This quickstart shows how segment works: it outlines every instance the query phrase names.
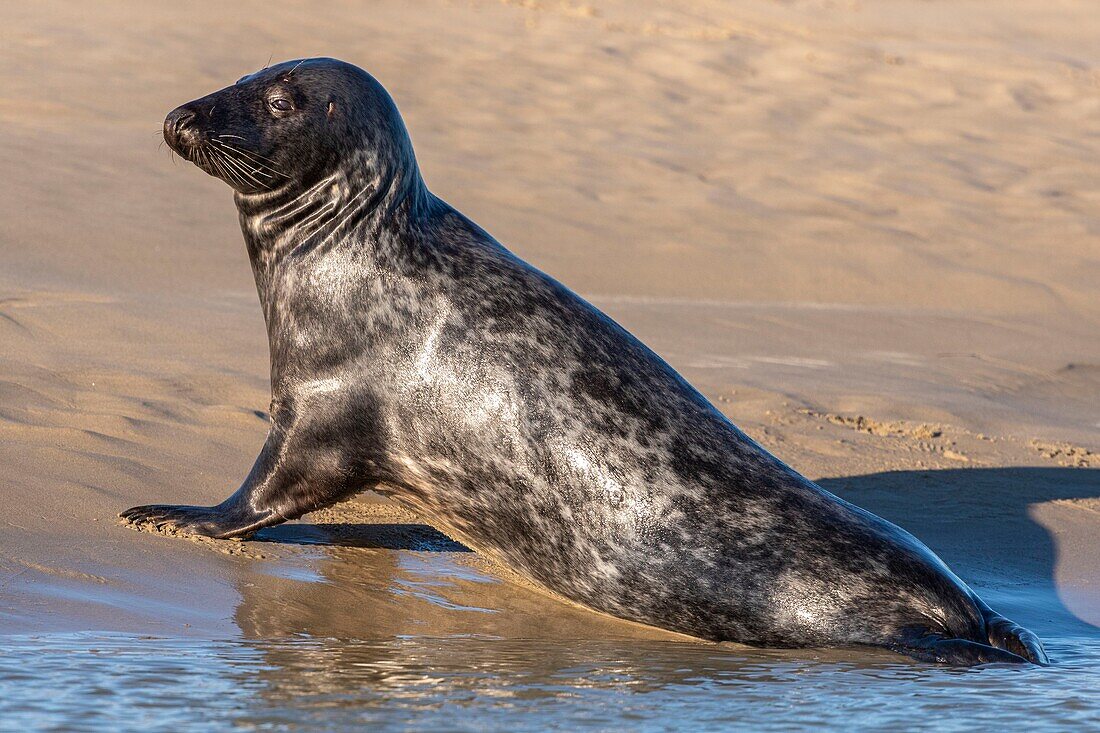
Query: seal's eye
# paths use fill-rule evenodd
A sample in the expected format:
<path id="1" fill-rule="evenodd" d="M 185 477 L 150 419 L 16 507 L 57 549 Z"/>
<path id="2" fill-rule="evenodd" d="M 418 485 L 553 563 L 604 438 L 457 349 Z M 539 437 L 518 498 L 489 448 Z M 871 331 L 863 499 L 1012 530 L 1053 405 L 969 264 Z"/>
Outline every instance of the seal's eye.
<path id="1" fill-rule="evenodd" d="M 269 100 L 269 106 L 274 110 L 281 112 L 288 112 L 294 109 L 292 102 L 285 98 L 281 97 L 277 97 Z"/>

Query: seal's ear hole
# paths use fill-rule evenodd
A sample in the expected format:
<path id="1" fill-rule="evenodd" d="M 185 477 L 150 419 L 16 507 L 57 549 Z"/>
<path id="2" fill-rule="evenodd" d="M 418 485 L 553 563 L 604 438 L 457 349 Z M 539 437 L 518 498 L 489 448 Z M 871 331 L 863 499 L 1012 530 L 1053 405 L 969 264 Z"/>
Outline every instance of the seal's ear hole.
<path id="1" fill-rule="evenodd" d="M 335 116 L 336 110 L 336 106 L 334 102 L 330 101 L 327 112 L 327 117 L 331 120 Z"/>

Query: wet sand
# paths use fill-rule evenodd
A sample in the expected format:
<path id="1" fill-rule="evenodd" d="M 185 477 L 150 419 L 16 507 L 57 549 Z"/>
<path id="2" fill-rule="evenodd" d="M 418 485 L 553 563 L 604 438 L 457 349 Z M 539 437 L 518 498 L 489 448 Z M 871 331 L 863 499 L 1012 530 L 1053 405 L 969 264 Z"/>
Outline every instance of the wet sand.
<path id="1" fill-rule="evenodd" d="M 274 60 L 311 55 L 338 56 L 369 69 L 390 89 L 405 115 L 428 185 L 518 253 L 592 300 L 661 354 L 753 437 L 821 485 L 904 526 L 926 542 L 997 608 L 1064 649 L 1100 633 L 1100 248 L 1098 16 L 1087 2 L 943 3 L 890 2 L 452 3 L 305 6 L 213 3 L 93 6 L 48 2 L 8 7 L 0 54 L 6 74 L 0 101 L 0 448 L 4 509 L 0 522 L 0 634 L 118 631 L 167 637 L 377 639 L 465 635 L 550 640 L 681 639 L 553 602 L 422 526 L 425 521 L 368 496 L 245 543 L 204 543 L 137 533 L 116 525 L 117 511 L 142 502 L 217 503 L 239 484 L 267 434 L 267 353 L 262 321 L 229 190 L 157 146 L 164 113 Z"/>

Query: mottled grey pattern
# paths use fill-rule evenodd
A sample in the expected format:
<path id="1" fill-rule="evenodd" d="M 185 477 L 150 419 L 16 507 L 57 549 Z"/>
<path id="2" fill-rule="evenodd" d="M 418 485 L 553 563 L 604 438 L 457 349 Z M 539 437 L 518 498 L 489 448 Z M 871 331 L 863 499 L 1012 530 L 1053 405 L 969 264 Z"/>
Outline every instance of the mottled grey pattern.
<path id="1" fill-rule="evenodd" d="M 399 114 L 385 90 L 365 72 L 336 60 L 314 59 L 273 66 L 174 111 L 165 122 L 165 137 L 178 153 L 232 185 L 267 324 L 271 348 L 272 428 L 266 444 L 242 488 L 217 507 L 150 506 L 131 509 L 123 517 L 217 537 L 241 536 L 334 503 L 369 487 L 386 491 L 478 551 L 488 553 L 563 597 L 609 614 L 709 639 L 782 646 L 868 644 L 947 662 L 1046 660 L 1035 635 L 993 614 L 932 552 L 905 531 L 822 490 L 776 459 L 734 426 L 665 362 L 605 315 L 557 282 L 512 255 L 483 230 L 426 190 Z"/>

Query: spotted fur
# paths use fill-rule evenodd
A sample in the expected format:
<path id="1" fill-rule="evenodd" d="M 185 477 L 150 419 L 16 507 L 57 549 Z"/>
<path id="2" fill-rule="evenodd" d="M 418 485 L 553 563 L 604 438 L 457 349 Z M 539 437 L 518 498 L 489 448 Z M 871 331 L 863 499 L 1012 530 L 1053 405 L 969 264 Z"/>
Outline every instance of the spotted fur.
<path id="1" fill-rule="evenodd" d="M 243 536 L 373 488 L 387 492 L 474 548 L 494 556 L 556 594 L 602 612 L 707 639 L 781 646 L 878 645 L 945 662 L 1046 660 L 1036 637 L 992 613 L 927 547 L 901 529 L 832 495 L 789 468 L 744 434 L 656 354 L 592 305 L 517 257 L 424 186 L 402 120 L 386 91 L 367 73 L 336 60 L 312 59 L 273 66 L 173 112 L 166 121 L 166 138 L 176 151 L 232 185 L 269 332 L 272 393 L 270 437 L 239 491 L 217 507 L 138 506 L 122 516 L 217 537 Z M 228 176 L 202 152 L 209 139 L 233 140 L 237 166 L 264 163 L 279 175 Z M 291 113 L 271 107 L 273 97 L 290 99 Z"/>

